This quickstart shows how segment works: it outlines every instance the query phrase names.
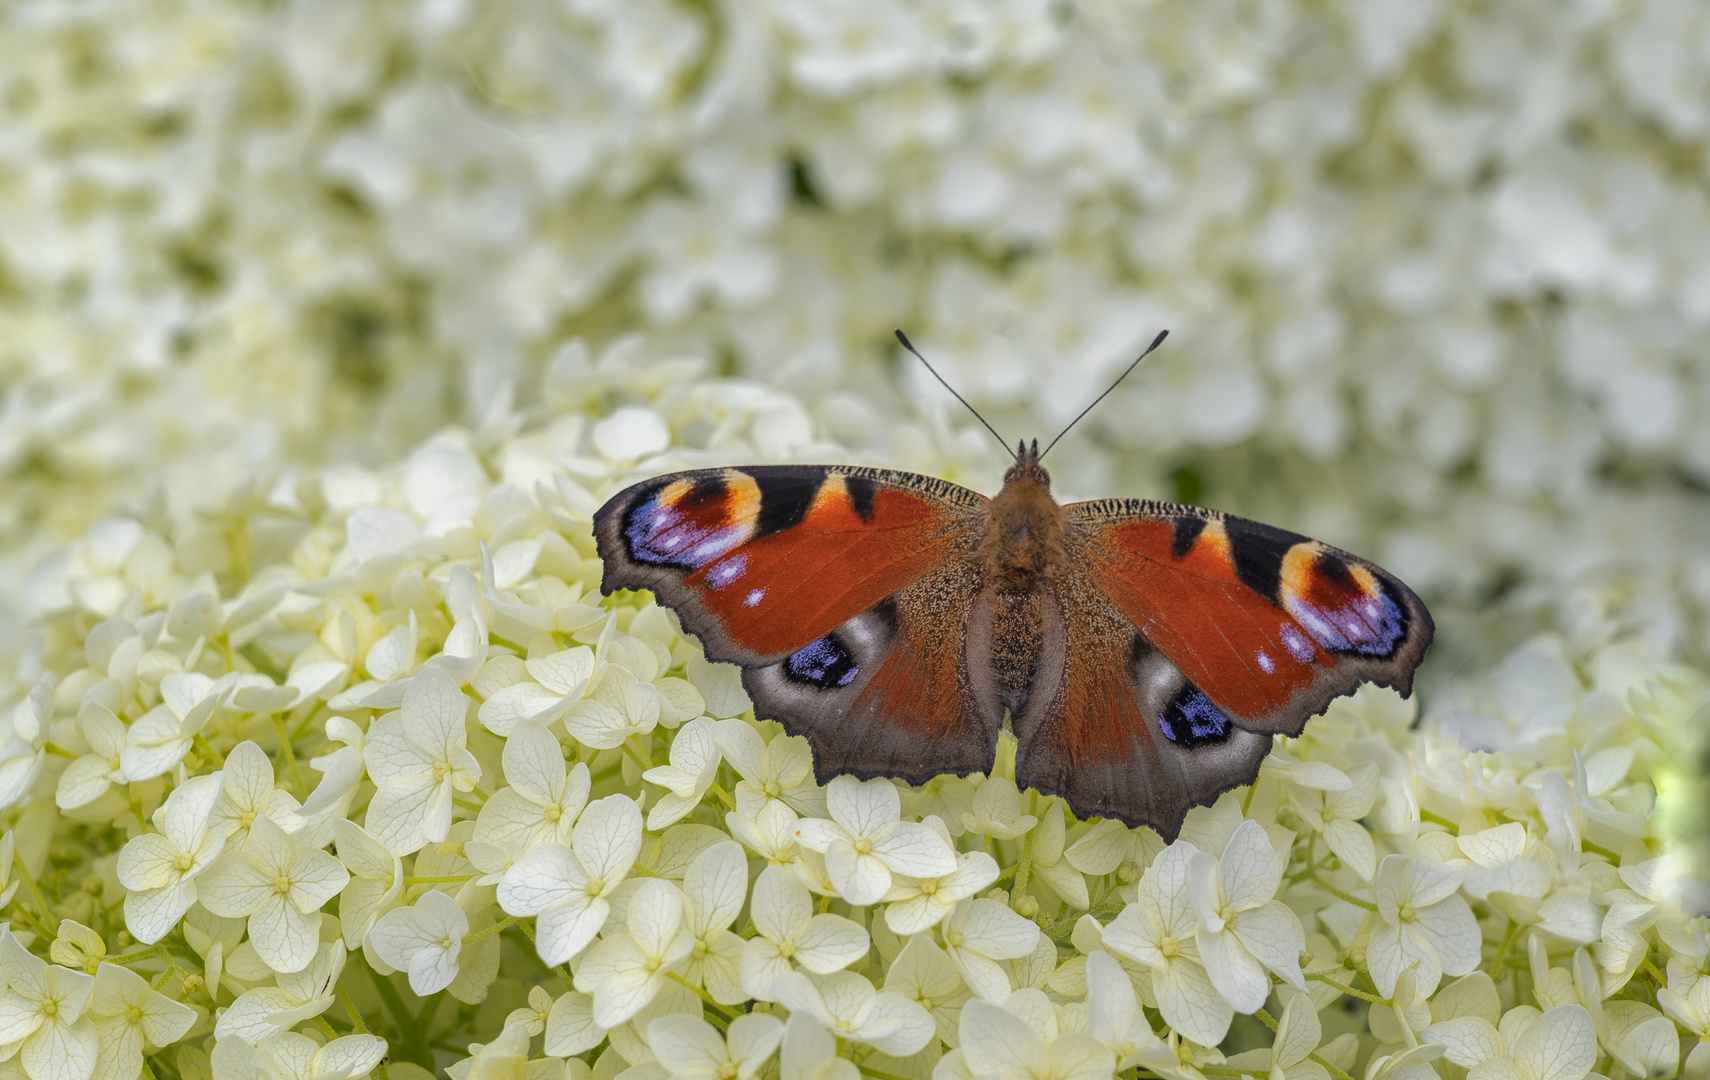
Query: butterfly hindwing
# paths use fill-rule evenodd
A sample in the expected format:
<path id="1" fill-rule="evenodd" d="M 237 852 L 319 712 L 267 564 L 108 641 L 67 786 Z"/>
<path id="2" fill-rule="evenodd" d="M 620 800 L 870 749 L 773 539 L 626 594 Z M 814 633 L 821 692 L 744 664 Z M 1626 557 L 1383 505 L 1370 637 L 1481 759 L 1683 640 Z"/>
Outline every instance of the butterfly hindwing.
<path id="1" fill-rule="evenodd" d="M 744 670 L 743 683 L 754 703 L 756 718 L 780 720 L 789 733 L 805 736 L 812 746 L 816 776 L 822 784 L 839 775 L 898 777 L 919 785 L 939 774 L 990 771 L 1003 718 L 1002 707 L 974 690 L 969 653 L 979 640 L 973 610 L 980 587 L 978 571 L 968 559 L 950 557 L 888 599 L 772 665 Z"/>
<path id="2" fill-rule="evenodd" d="M 1039 664 L 1026 703 L 1011 717 L 1017 744 L 1017 785 L 1063 796 L 1078 817 L 1113 817 L 1133 826 L 1147 824 L 1172 841 L 1188 808 L 1212 802 L 1222 792 L 1252 781 L 1271 746 L 1272 737 L 1235 726 L 1147 640 L 1085 573 L 1065 574 L 1045 598 Z"/>
<path id="3" fill-rule="evenodd" d="M 701 470 L 664 475 L 632 486 L 605 504 L 595 516 L 595 538 L 605 567 L 602 592 L 623 588 L 653 590 L 661 603 L 677 612 L 686 630 L 700 639 L 710 658 L 752 667 L 776 664 L 890 598 L 971 541 L 970 524 L 987 501 L 982 495 L 943 481 L 908 473 L 866 468 L 786 465 Z"/>
<path id="4" fill-rule="evenodd" d="M 1178 671 L 1236 725 L 1250 731 L 1298 735 L 1308 718 L 1368 680 L 1409 693 L 1414 671 L 1431 640 L 1434 626 L 1423 604 L 1404 584 L 1374 564 L 1294 533 L 1200 508 L 1136 500 L 1104 500 L 1066 506 L 1076 539 L 1072 560 Z"/>

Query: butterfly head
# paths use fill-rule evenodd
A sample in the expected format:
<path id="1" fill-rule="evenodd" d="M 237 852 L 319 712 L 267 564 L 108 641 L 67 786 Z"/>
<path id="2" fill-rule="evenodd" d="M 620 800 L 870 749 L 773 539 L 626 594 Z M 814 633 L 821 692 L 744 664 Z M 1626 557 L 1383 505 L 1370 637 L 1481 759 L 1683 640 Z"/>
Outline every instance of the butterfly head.
<path id="1" fill-rule="evenodd" d="M 1004 478 L 1006 486 L 1019 483 L 1029 483 L 1037 485 L 1048 490 L 1050 485 L 1049 473 L 1044 469 L 1039 460 L 1041 456 L 1036 438 L 1030 444 L 1025 440 L 1019 441 L 1014 464 L 1007 470 Z"/>

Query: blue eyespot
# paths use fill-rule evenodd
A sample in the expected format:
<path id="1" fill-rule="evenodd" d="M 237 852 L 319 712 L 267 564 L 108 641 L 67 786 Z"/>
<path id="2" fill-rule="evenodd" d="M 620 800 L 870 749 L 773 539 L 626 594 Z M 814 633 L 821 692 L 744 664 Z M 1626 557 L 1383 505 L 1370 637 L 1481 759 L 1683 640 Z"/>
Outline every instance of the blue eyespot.
<path id="1" fill-rule="evenodd" d="M 848 685 L 860 672 L 853 658 L 835 636 L 829 635 L 811 643 L 788 657 L 783 664 L 784 675 L 793 681 L 810 685 L 823 689 L 830 689 Z"/>
<path id="2" fill-rule="evenodd" d="M 1196 688 L 1190 685 L 1177 694 L 1164 709 L 1160 717 L 1160 725 L 1166 737 L 1184 748 L 1191 748 L 1208 743 L 1220 742 L 1228 737 L 1230 728 L 1229 720 Z"/>

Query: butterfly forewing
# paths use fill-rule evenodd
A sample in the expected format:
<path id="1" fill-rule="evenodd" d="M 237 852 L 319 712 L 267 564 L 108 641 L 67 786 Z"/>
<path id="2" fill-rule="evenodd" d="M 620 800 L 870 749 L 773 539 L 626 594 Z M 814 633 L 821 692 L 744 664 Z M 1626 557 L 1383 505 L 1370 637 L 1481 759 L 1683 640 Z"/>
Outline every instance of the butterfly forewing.
<path id="1" fill-rule="evenodd" d="M 1247 730 L 1296 735 L 1308 718 L 1368 680 L 1410 693 L 1413 673 L 1433 635 L 1432 619 L 1419 599 L 1396 578 L 1369 562 L 1294 533 L 1200 508 L 1137 500 L 1103 500 L 1066 506 L 1076 540 L 1077 559 L 1098 587 L 1135 625 L 1143 636 L 1224 714 Z"/>
<path id="2" fill-rule="evenodd" d="M 679 615 L 686 630 L 700 639 L 711 659 L 754 666 L 777 663 L 885 600 L 944 561 L 966 537 L 986 498 L 966 489 L 916 474 L 853 467 L 758 466 L 675 473 L 638 484 L 613 497 L 595 516 L 595 537 L 605 569 L 601 590 L 648 589 Z"/>

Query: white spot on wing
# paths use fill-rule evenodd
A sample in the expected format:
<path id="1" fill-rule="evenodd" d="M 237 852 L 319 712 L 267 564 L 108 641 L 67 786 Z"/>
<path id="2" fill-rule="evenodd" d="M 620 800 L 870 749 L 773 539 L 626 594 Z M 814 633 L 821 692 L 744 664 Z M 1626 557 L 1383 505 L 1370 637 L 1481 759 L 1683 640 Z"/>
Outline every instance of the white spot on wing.
<path id="1" fill-rule="evenodd" d="M 765 589 L 761 588 L 750 591 L 743 602 L 746 607 L 753 607 L 758 605 L 765 596 Z"/>
<path id="2" fill-rule="evenodd" d="M 1274 672 L 1275 668 L 1275 664 L 1265 651 L 1260 650 L 1256 657 L 1258 665 L 1266 674 L 1270 674 Z"/>

